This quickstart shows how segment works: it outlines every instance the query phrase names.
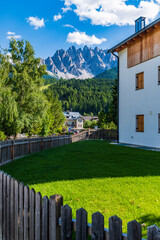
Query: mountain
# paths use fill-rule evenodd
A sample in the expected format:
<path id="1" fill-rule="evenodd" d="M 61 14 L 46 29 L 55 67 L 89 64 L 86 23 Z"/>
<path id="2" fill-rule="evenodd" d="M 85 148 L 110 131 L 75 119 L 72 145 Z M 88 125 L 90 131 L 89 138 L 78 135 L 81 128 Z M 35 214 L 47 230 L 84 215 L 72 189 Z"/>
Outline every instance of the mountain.
<path id="1" fill-rule="evenodd" d="M 113 67 L 115 68 L 112 68 L 101 73 L 96 76 L 95 78 L 104 79 L 109 79 L 114 80 L 112 79 L 117 79 L 118 75 L 118 71 L 117 67 Z"/>
<path id="2" fill-rule="evenodd" d="M 47 66 L 47 71 L 51 74 L 52 74 L 58 78 L 69 79 L 73 78 L 80 79 L 92 78 L 105 71 L 109 69 L 117 66 L 117 61 L 115 57 L 111 53 L 107 53 L 107 50 L 103 50 L 96 47 L 93 49 L 89 47 L 85 46 L 82 50 L 81 48 L 77 49 L 73 46 L 66 51 L 62 49 L 61 50 L 57 50 L 53 56 L 46 59 L 41 59 L 41 64 L 46 64 Z"/>

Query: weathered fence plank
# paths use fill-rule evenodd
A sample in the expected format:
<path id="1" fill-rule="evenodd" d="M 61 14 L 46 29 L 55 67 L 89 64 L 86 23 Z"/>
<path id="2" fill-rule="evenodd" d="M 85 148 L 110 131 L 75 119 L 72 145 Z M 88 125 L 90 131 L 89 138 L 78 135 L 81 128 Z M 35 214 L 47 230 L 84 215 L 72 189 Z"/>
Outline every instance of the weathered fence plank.
<path id="1" fill-rule="evenodd" d="M 34 240 L 35 238 L 35 210 L 34 212 L 35 208 L 35 190 L 33 189 L 32 188 L 29 192 L 29 210 L 30 214 L 29 219 L 29 238 L 30 240 Z"/>
<path id="2" fill-rule="evenodd" d="M 26 186 L 24 188 L 24 240 L 28 240 L 29 238 L 29 218 L 28 214 L 29 210 L 29 188 L 30 187 Z"/>
<path id="3" fill-rule="evenodd" d="M 2 240 L 2 232 L 3 224 L 2 226 L 3 216 L 3 174 L 4 174 L 1 170 L 0 172 L 0 240 Z"/>
<path id="4" fill-rule="evenodd" d="M 158 226 L 154 225 L 150 226 L 147 228 L 147 240 L 160 240 L 160 228 Z"/>
<path id="5" fill-rule="evenodd" d="M 76 240 L 87 240 L 87 213 L 82 207 L 80 210 L 79 208 L 76 212 Z"/>
<path id="6" fill-rule="evenodd" d="M 9 176 L 7 176 L 7 239 L 10 239 L 10 205 L 11 201 L 10 200 L 11 186 L 11 177 Z"/>
<path id="7" fill-rule="evenodd" d="M 24 207 L 23 209 L 24 205 L 24 185 L 25 184 L 21 183 L 19 185 L 19 222 L 18 231 L 19 239 L 22 240 L 23 240 L 24 236 L 24 224 L 23 226 L 24 221 L 23 217 L 23 213 Z"/>
<path id="8" fill-rule="evenodd" d="M 5 172 L 3 175 L 3 221 L 2 219 L 3 223 L 3 240 L 6 240 L 7 235 L 6 230 L 7 232 L 7 200 L 6 202 L 7 198 L 7 175 Z"/>
<path id="9" fill-rule="evenodd" d="M 15 221 L 15 179 L 13 178 L 11 178 L 11 198 L 10 213 L 10 219 L 11 217 L 10 226 L 11 231 L 10 229 L 10 235 L 12 240 L 15 240 L 15 223 L 14 225 Z"/>
<path id="10" fill-rule="evenodd" d="M 15 184 L 15 240 L 18 240 L 18 223 L 19 209 L 19 183 L 16 179 Z"/>
<path id="11" fill-rule="evenodd" d="M 141 226 L 137 221 L 133 220 L 133 221 L 128 222 L 127 227 L 127 240 L 140 240 L 142 239 L 141 230 Z"/>
<path id="12" fill-rule="evenodd" d="M 43 196 L 42 205 L 42 240 L 48 240 L 49 238 L 49 210 L 48 212 L 49 205 L 49 201 L 47 196 L 45 196 L 44 198 Z"/>
<path id="13" fill-rule="evenodd" d="M 35 240 L 41 240 L 41 219 L 42 203 L 42 197 L 40 192 L 38 192 L 37 194 L 36 192 L 35 207 Z"/>
<path id="14" fill-rule="evenodd" d="M 67 205 L 65 205 L 61 207 L 61 240 L 71 240 L 72 238 L 72 209 Z"/>
<path id="15" fill-rule="evenodd" d="M 63 204 L 63 197 L 59 195 L 56 194 L 56 195 L 51 196 L 49 200 L 49 240 L 55 239 L 58 240 L 60 239 L 60 229 L 58 221 L 60 216 L 60 211 L 61 207 Z"/>
<path id="16" fill-rule="evenodd" d="M 109 240 L 122 240 L 122 220 L 116 216 L 113 216 L 109 218 Z"/>
<path id="17" fill-rule="evenodd" d="M 92 233 L 91 238 L 94 240 L 104 240 L 104 217 L 101 213 L 97 212 L 97 213 L 92 214 Z"/>

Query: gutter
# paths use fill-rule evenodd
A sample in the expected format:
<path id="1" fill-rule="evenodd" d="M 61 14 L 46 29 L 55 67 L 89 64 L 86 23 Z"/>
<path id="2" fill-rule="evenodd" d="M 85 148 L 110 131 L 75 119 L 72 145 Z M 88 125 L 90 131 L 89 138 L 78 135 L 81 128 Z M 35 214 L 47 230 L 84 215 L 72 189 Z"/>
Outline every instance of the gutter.
<path id="1" fill-rule="evenodd" d="M 118 104 L 117 108 L 118 106 L 117 113 L 117 143 L 119 143 L 119 56 L 114 53 L 113 51 L 109 50 L 106 52 L 109 53 L 109 52 L 115 56 L 117 58 L 118 62 L 118 71 L 117 82 L 118 80 L 117 89 L 118 99 L 118 103 L 117 106 Z"/>

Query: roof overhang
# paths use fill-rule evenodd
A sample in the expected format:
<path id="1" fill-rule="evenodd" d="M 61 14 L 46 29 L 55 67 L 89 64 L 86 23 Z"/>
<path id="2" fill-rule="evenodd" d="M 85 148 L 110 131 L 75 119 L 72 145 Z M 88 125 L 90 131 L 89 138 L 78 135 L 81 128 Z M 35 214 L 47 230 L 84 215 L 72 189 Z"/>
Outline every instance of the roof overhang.
<path id="1" fill-rule="evenodd" d="M 150 24 L 146 26 L 146 27 L 139 31 L 135 33 L 123 41 L 116 45 L 112 48 L 107 51 L 110 52 L 118 52 L 122 50 L 127 47 L 127 44 L 128 46 L 131 42 L 132 41 L 138 39 L 140 37 L 141 37 L 148 32 L 152 30 L 152 28 L 156 27 L 160 27 L 160 18 L 156 20 Z"/>

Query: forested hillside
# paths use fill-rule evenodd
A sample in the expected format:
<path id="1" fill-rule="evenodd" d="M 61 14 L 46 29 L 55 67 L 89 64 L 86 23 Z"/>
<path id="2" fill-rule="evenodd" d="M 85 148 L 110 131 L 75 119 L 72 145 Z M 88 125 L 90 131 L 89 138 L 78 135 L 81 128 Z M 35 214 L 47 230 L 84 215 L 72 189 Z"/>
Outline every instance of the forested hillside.
<path id="1" fill-rule="evenodd" d="M 116 79 L 118 75 L 118 71 L 117 67 L 113 67 L 115 68 L 112 68 L 101 73 L 94 78 L 105 79 Z"/>
<path id="2" fill-rule="evenodd" d="M 81 113 L 82 114 L 87 113 L 91 113 L 91 112 L 95 115 L 97 115 L 99 111 L 103 109 L 107 112 L 110 102 L 111 104 L 112 98 L 112 89 L 114 82 L 114 80 L 102 79 L 90 79 L 82 80 L 72 79 L 70 80 L 60 80 L 49 87 L 56 96 L 61 100 L 63 109 L 64 110 L 72 109 L 72 111 L 77 111 Z"/>

